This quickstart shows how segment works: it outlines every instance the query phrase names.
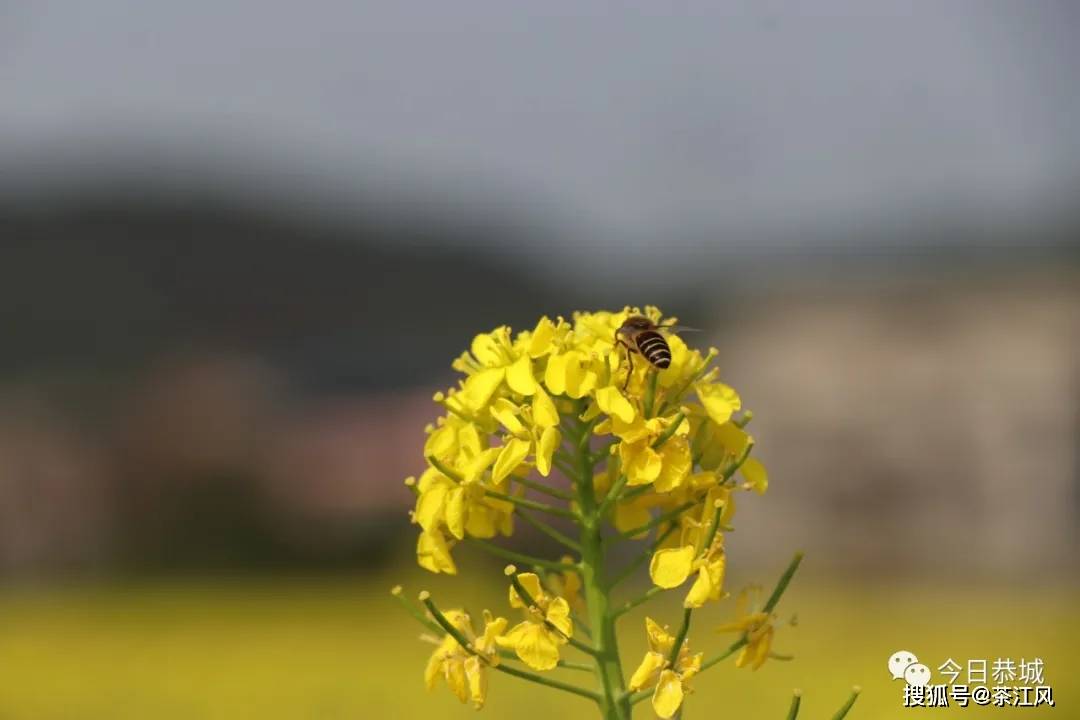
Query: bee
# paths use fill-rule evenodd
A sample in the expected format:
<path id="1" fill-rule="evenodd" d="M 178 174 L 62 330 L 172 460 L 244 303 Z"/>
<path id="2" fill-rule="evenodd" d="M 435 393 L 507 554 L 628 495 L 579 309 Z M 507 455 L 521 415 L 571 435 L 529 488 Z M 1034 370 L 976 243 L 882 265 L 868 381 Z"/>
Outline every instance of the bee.
<path id="1" fill-rule="evenodd" d="M 627 376 L 624 382 L 623 391 L 627 388 L 633 369 L 633 354 L 641 354 L 651 366 L 659 370 L 669 368 L 672 357 L 671 350 L 666 338 L 661 334 L 660 329 L 673 329 L 690 330 L 694 329 L 671 324 L 661 325 L 644 316 L 634 315 L 627 318 L 615 332 L 615 343 L 625 348 L 628 367 Z"/>

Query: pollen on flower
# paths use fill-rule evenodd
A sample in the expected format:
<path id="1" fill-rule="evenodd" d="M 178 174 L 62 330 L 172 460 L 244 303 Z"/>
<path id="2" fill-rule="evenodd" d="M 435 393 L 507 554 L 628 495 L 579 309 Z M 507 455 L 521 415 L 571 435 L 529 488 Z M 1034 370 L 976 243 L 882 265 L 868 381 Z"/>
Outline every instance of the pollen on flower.
<path id="1" fill-rule="evenodd" d="M 420 602 L 424 602 L 430 599 L 431 595 L 429 591 L 425 590 L 421 590 L 418 595 L 418 599 Z"/>
<path id="2" fill-rule="evenodd" d="M 508 564 L 504 569 L 504 574 L 509 577 L 515 575 L 517 572 L 517 568 L 512 564 Z"/>
<path id="3" fill-rule="evenodd" d="M 403 588 L 400 584 L 394 586 L 390 591 L 393 596 L 399 596 L 403 593 Z"/>

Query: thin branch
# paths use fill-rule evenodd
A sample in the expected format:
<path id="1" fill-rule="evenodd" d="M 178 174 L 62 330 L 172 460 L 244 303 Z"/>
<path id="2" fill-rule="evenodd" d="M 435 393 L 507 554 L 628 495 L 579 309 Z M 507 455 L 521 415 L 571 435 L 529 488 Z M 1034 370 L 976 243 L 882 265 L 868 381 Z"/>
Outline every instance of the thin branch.
<path id="1" fill-rule="evenodd" d="M 565 669 L 593 673 L 595 669 L 594 665 L 589 663 L 582 663 L 564 660 L 559 660 L 558 667 Z"/>
<path id="2" fill-rule="evenodd" d="M 643 525 L 628 531 L 621 532 L 620 535 L 625 538 L 632 538 L 638 535 L 645 533 L 663 523 L 673 519 L 689 508 L 697 504 L 696 501 L 688 501 L 665 513 L 659 515 Z"/>
<path id="3" fill-rule="evenodd" d="M 748 639 L 745 635 L 736 641 L 726 650 L 720 654 L 702 663 L 701 672 L 719 663 L 728 658 L 747 644 Z"/>
<path id="4" fill-rule="evenodd" d="M 675 639 L 669 659 L 671 666 L 676 666 L 679 654 L 688 633 L 693 608 L 685 608 L 684 611 L 682 623 Z"/>
<path id="5" fill-rule="evenodd" d="M 852 688 L 852 693 L 847 701 L 833 717 L 833 720 L 843 720 L 855 703 L 861 691 L 861 686 L 856 686 Z"/>
<path id="6" fill-rule="evenodd" d="M 487 496 L 513 503 L 518 506 L 533 510 L 571 519 L 577 521 L 579 517 L 573 512 L 563 508 L 559 508 L 554 506 L 520 497 L 509 495 L 485 488 L 485 493 Z"/>
<path id="7" fill-rule="evenodd" d="M 791 705 L 787 716 L 787 720 L 797 720 L 800 708 L 801 700 L 801 690 L 795 690 L 793 694 Z"/>
<path id="8" fill-rule="evenodd" d="M 562 572 L 571 571 L 578 572 L 578 566 L 534 557 L 504 548 L 487 541 L 477 538 L 468 538 L 470 543 L 502 559 L 527 565 L 536 565 L 551 570 Z"/>
<path id="9" fill-rule="evenodd" d="M 625 603 L 624 605 L 618 608 L 613 611 L 613 617 L 617 618 L 651 599 L 666 589 L 658 586 L 653 586 L 641 596 Z"/>
<path id="10" fill-rule="evenodd" d="M 500 663 L 492 668 L 496 670 L 528 681 L 547 686 L 590 699 L 598 703 L 602 700 L 598 693 L 551 678 L 542 676 Z"/>
<path id="11" fill-rule="evenodd" d="M 426 628 L 431 631 L 436 633 L 440 632 L 440 626 L 430 618 L 424 615 L 420 610 L 405 599 L 402 592 L 402 588 L 399 584 L 391 590 L 391 593 L 409 614 Z"/>
<path id="12" fill-rule="evenodd" d="M 519 508 L 516 513 L 524 520 L 533 527 L 569 549 L 580 554 L 581 548 L 580 544 L 546 523 L 532 515 L 523 509 Z"/>
<path id="13" fill-rule="evenodd" d="M 526 478 L 513 476 L 511 479 L 526 487 L 555 498 L 569 501 L 574 498 L 571 494 L 536 481 Z"/>
<path id="14" fill-rule="evenodd" d="M 674 435 L 685 420 L 685 415 L 680 411 L 673 419 L 670 425 L 666 428 L 664 433 L 659 436 L 652 446 L 653 449 L 658 449 L 669 439 Z"/>
<path id="15" fill-rule="evenodd" d="M 786 569 L 778 581 L 773 591 L 767 600 L 763 608 L 766 613 L 771 613 L 778 603 L 802 561 L 804 554 L 802 551 L 796 553 Z"/>
<path id="16" fill-rule="evenodd" d="M 652 417 L 653 413 L 653 409 L 655 402 L 657 382 L 659 373 L 656 369 L 649 373 L 649 378 L 646 385 L 645 395 L 643 399 L 643 410 L 646 418 Z"/>
<path id="17" fill-rule="evenodd" d="M 553 464 L 567 477 L 574 481 L 579 481 L 579 476 L 577 471 L 573 466 L 571 462 L 565 458 L 559 455 L 553 455 Z"/>
<path id="18" fill-rule="evenodd" d="M 596 511 L 596 518 L 603 518 L 606 514 L 616 503 L 619 495 L 628 481 L 628 477 L 625 473 L 621 473 L 601 502 Z"/>

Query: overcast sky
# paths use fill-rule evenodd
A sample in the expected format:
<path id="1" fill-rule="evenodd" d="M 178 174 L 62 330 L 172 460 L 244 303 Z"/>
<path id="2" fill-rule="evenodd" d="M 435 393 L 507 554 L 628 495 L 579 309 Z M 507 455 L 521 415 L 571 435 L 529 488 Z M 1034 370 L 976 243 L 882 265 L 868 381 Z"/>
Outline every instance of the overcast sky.
<path id="1" fill-rule="evenodd" d="M 218 173 L 248 193 L 265 190 L 347 206 L 360 188 L 389 196 L 411 187 L 455 207 L 529 213 L 599 245 L 646 244 L 657 238 L 790 236 L 794 230 L 958 210 L 992 221 L 1015 221 L 1058 205 L 1080 182 L 1080 13 L 1067 2 L 772 2 L 622 2 L 488 0 L 289 2 L 253 1 L 41 0 L 0 5 L 0 161 L 6 190 L 33 181 L 26 168 L 65 178 L 93 175 L 108 156 L 155 165 L 166 183 Z"/>

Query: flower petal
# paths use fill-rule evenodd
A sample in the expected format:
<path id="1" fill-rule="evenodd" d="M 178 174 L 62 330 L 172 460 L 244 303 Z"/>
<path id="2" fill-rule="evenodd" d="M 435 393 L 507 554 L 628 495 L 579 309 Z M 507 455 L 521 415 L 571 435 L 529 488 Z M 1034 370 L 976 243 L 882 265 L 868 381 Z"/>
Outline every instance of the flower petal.
<path id="1" fill-rule="evenodd" d="M 747 458 L 739 469 L 741 473 L 747 481 L 753 490 L 759 494 L 764 494 L 768 487 L 769 482 L 767 472 L 763 464 L 755 458 Z"/>
<path id="2" fill-rule="evenodd" d="M 444 573 L 453 575 L 457 573 L 456 566 L 450 554 L 448 546 L 442 534 L 437 530 L 419 533 L 417 548 L 418 565 L 434 573 Z"/>
<path id="3" fill-rule="evenodd" d="M 523 573 L 516 575 L 519 583 L 535 602 L 540 603 L 543 599 L 543 593 L 539 578 L 535 573 Z M 526 608 L 524 600 L 518 593 L 513 584 L 509 589 L 509 604 L 514 608 Z"/>
<path id="4" fill-rule="evenodd" d="M 485 669 L 479 657 L 474 655 L 466 659 L 464 663 L 465 674 L 467 679 L 470 698 L 475 709 L 482 709 L 486 698 L 487 690 L 487 679 Z"/>
<path id="5" fill-rule="evenodd" d="M 518 407 L 512 402 L 504 397 L 492 403 L 490 410 L 491 415 L 513 435 L 521 435 L 526 429 L 518 417 Z"/>
<path id="6" fill-rule="evenodd" d="M 501 384 L 505 373 L 505 368 L 492 368 L 475 373 L 467 378 L 460 393 L 469 409 L 478 411 L 486 407 L 492 396 Z"/>
<path id="7" fill-rule="evenodd" d="M 741 408 L 741 401 L 734 389 L 721 383 L 699 383 L 696 387 L 697 394 L 710 418 L 719 426 L 729 421 L 733 413 Z"/>
<path id="8" fill-rule="evenodd" d="M 519 394 L 528 396 L 533 394 L 536 390 L 537 384 L 533 375 L 531 359 L 528 354 L 523 354 L 506 370 L 506 377 L 507 383 L 514 392 Z"/>
<path id="9" fill-rule="evenodd" d="M 528 353 L 531 357 L 536 358 L 551 352 L 556 329 L 555 324 L 546 316 L 542 316 L 531 334 L 529 341 Z"/>
<path id="10" fill-rule="evenodd" d="M 657 716 L 666 720 L 674 716 L 683 701 L 684 693 L 682 682 L 678 675 L 673 670 L 663 670 L 660 675 L 652 700 L 653 709 Z"/>
<path id="11" fill-rule="evenodd" d="M 667 589 L 677 587 L 684 583 L 691 571 L 695 553 L 694 546 L 689 545 L 676 548 L 658 550 L 654 555 L 650 563 L 650 576 L 655 585 Z"/>
<path id="12" fill-rule="evenodd" d="M 525 621 L 511 630 L 507 637 L 512 639 L 512 646 L 518 657 L 531 668 L 538 670 L 550 670 L 557 666 L 559 659 L 559 647 L 551 631 L 541 624 Z"/>
<path id="13" fill-rule="evenodd" d="M 445 512 L 447 528 L 451 534 L 459 540 L 464 538 L 464 534 L 467 508 L 465 503 L 466 489 L 461 486 L 456 486 L 448 492 Z"/>
<path id="14" fill-rule="evenodd" d="M 663 464 L 661 456 L 649 446 L 647 440 L 641 440 L 634 443 L 621 442 L 619 447 L 620 455 L 628 480 L 628 486 L 646 485 L 653 482 L 659 477 Z"/>
<path id="15" fill-rule="evenodd" d="M 685 438 L 677 437 L 671 437 L 661 448 L 662 467 L 654 485 L 656 491 L 662 493 L 671 491 L 681 486 L 689 476 L 693 464 L 689 445 Z"/>
<path id="16" fill-rule="evenodd" d="M 595 394 L 597 404 L 604 413 L 618 417 L 623 423 L 629 423 L 634 420 L 636 413 L 634 406 L 623 396 L 619 389 L 613 386 L 598 389 Z"/>
<path id="17" fill-rule="evenodd" d="M 532 414 L 534 423 L 538 426 L 544 428 L 554 427 L 558 426 L 560 418 L 555 404 L 541 386 L 537 385 L 536 392 L 533 396 L 532 407 Z"/>
<path id="18" fill-rule="evenodd" d="M 545 371 L 544 383 L 552 394 L 561 395 L 566 392 L 566 372 L 568 360 L 568 354 L 550 355 Z"/>
<path id="19" fill-rule="evenodd" d="M 570 609 L 567 600 L 561 597 L 556 597 L 551 602 L 545 615 L 547 621 L 557 628 L 566 638 L 572 637 L 573 631 L 573 625 L 570 616 Z"/>
<path id="20" fill-rule="evenodd" d="M 416 521 L 426 532 L 437 528 L 443 519 L 445 506 L 449 488 L 444 479 L 443 481 L 432 485 L 420 494 L 417 500 L 414 515 Z"/>
<path id="21" fill-rule="evenodd" d="M 543 432 L 537 445 L 535 458 L 537 470 L 542 476 L 547 477 L 550 473 L 554 453 L 561 443 L 561 434 L 557 427 L 548 427 Z"/>
<path id="22" fill-rule="evenodd" d="M 634 672 L 629 682 L 628 688 L 632 691 L 636 691 L 651 686 L 656 683 L 660 672 L 666 664 L 665 656 L 653 651 L 646 653 L 642 661 Z"/>
<path id="23" fill-rule="evenodd" d="M 495 463 L 492 473 L 492 479 L 496 484 L 500 483 L 523 462 L 531 449 L 532 443 L 516 438 L 511 438 L 502 448 Z"/>

